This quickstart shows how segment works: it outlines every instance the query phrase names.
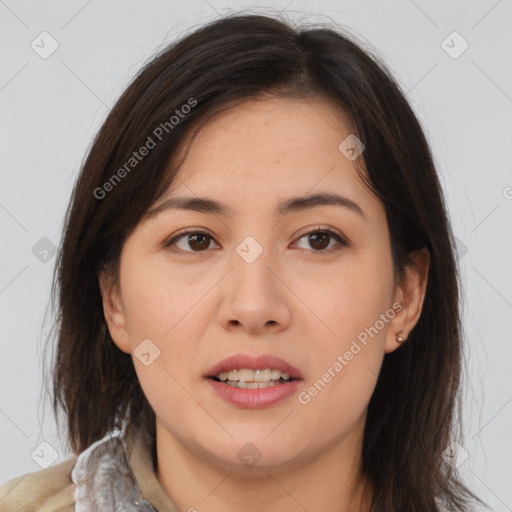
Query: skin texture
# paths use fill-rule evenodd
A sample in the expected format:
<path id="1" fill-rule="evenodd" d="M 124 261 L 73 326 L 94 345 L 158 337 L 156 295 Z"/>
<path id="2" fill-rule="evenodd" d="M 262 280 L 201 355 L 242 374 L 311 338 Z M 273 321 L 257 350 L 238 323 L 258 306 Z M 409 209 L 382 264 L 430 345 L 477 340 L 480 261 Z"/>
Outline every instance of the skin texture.
<path id="1" fill-rule="evenodd" d="M 143 389 L 156 414 L 158 478 L 163 488 L 181 510 L 224 511 L 362 511 L 367 510 L 371 491 L 363 481 L 357 485 L 366 412 L 384 355 L 400 347 L 394 334 L 399 331 L 405 340 L 418 320 L 425 292 L 429 253 L 419 253 L 408 269 L 406 283 L 397 287 L 393 274 L 388 227 L 383 203 L 360 181 L 353 164 L 337 147 L 352 131 L 349 118 L 327 99 L 294 100 L 260 97 L 216 115 L 198 134 L 170 191 L 152 206 L 161 205 L 167 197 L 201 196 L 224 202 L 233 210 L 231 216 L 170 209 L 140 223 L 126 241 L 122 251 L 118 282 L 100 273 L 105 316 L 112 337 L 120 350 L 131 354 L 144 339 L 151 339 L 161 353 L 148 367 L 133 355 L 134 366 Z M 294 395 L 266 409 L 238 408 L 217 397 L 204 376 L 212 365 L 232 354 L 274 354 L 300 369 L 304 378 L 299 391 L 308 390 L 347 349 L 358 335 L 399 302 L 403 306 L 330 382 L 304 406 Z M 341 206 L 318 206 L 281 217 L 275 214 L 276 204 L 289 198 L 322 191 L 338 193 L 358 203 L 366 217 Z M 247 236 L 253 237 L 264 250 L 254 262 L 248 264 L 235 250 Z M 236 454 L 248 441 L 255 445 L 262 457 L 254 467 L 246 467 Z M 188 228 L 207 232 L 212 239 L 180 238 L 173 247 L 163 248 L 164 242 Z M 308 240 L 304 233 L 329 227 L 349 242 L 346 247 L 333 238 Z"/>

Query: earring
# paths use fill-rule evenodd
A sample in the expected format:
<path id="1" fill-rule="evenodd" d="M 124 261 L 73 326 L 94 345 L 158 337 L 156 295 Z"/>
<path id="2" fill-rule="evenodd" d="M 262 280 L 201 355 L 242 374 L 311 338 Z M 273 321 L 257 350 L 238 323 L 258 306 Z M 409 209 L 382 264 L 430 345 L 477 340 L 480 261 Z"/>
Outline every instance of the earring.
<path id="1" fill-rule="evenodd" d="M 395 334 L 397 343 L 400 344 L 404 342 L 405 341 L 403 337 L 399 335 L 401 334 L 398 334 L 402 332 L 403 331 L 399 331 Z"/>

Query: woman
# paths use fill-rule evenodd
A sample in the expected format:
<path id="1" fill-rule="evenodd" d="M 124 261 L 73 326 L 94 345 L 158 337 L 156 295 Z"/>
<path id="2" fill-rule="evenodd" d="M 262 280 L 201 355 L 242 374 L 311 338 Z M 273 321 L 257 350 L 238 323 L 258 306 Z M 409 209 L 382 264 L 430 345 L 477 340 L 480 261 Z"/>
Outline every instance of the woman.
<path id="1" fill-rule="evenodd" d="M 432 156 L 419 122 L 385 66 L 341 32 L 328 29 L 298 29 L 267 16 L 239 15 L 212 22 L 162 51 L 141 71 L 116 104 L 98 134 L 81 171 L 71 199 L 53 289 L 58 302 L 58 343 L 53 376 L 54 411 L 64 410 L 73 457 L 47 469 L 10 481 L 0 490 L 4 510 L 17 510 L 20 504 L 56 510 L 176 510 L 397 511 L 467 510 L 472 501 L 481 502 L 458 478 L 456 408 L 460 401 L 461 347 L 458 288 L 453 239 Z"/>

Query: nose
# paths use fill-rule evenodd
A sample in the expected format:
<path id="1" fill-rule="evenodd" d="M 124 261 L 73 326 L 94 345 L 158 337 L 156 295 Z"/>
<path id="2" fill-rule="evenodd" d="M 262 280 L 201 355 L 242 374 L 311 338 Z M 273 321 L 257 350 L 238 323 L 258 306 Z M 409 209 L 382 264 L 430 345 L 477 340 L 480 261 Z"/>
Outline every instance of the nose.
<path id="1" fill-rule="evenodd" d="M 270 251 L 263 251 L 255 261 L 247 262 L 235 252 L 232 259 L 233 267 L 224 283 L 222 291 L 222 300 L 218 312 L 218 319 L 223 328 L 231 332 L 244 331 L 251 334 L 270 333 L 276 333 L 288 328 L 291 320 L 291 311 L 287 302 L 288 290 L 280 278 L 277 264 Z"/>

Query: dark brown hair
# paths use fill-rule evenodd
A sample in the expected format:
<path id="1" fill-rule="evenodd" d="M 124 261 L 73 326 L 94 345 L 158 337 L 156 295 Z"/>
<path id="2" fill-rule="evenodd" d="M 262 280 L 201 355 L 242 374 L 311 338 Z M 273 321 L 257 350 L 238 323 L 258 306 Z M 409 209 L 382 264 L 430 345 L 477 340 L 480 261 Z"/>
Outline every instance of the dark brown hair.
<path id="1" fill-rule="evenodd" d="M 291 23 L 260 15 L 234 15 L 209 23 L 158 53 L 137 75 L 106 118 L 89 151 L 75 185 L 66 215 L 63 238 L 58 255 L 52 294 L 58 340 L 52 370 L 53 411 L 57 418 L 60 408 L 65 412 L 69 444 L 77 454 L 115 427 L 140 428 L 154 436 L 155 417 L 137 379 L 131 356 L 120 351 L 111 339 L 104 317 L 97 273 L 106 267 L 116 276 L 122 244 L 150 207 L 171 184 L 180 166 L 173 158 L 186 137 L 197 132 L 214 113 L 264 93 L 297 98 L 320 96 L 331 99 L 348 114 L 366 148 L 363 155 L 367 184 L 385 205 L 394 269 L 402 277 L 413 252 L 427 247 L 431 257 L 424 305 L 418 322 L 401 348 L 386 355 L 369 405 L 362 452 L 363 472 L 374 488 L 374 509 L 396 512 L 438 512 L 438 503 L 457 511 L 466 510 L 471 500 L 481 501 L 461 482 L 456 470 L 443 461 L 442 453 L 452 441 L 461 439 L 460 396 L 462 361 L 462 339 L 459 308 L 459 277 L 454 256 L 455 245 L 433 159 L 422 128 L 394 78 L 378 58 L 344 31 L 323 27 L 294 28 Z M 155 144 L 145 157 L 127 166 L 135 151 L 147 144 L 150 136 Z"/>

